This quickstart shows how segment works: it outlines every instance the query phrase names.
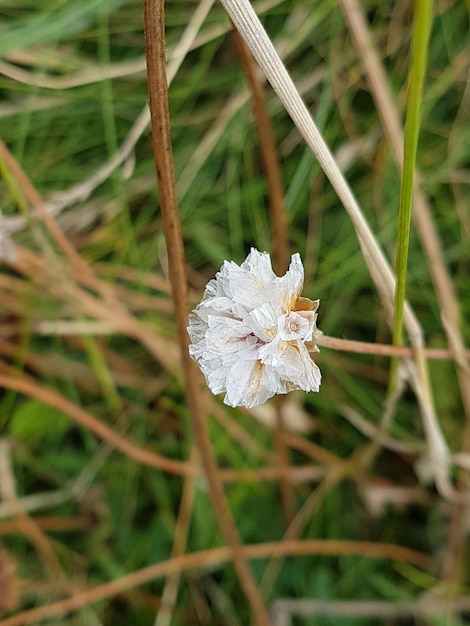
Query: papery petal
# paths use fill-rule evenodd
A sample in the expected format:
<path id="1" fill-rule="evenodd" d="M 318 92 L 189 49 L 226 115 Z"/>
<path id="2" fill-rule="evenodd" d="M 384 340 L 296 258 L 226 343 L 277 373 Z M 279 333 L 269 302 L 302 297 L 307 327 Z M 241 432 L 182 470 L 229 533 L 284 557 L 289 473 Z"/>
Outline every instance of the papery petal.
<path id="1" fill-rule="evenodd" d="M 191 344 L 196 344 L 203 340 L 205 335 L 207 331 L 207 323 L 202 320 L 196 312 L 192 312 L 189 317 L 189 325 L 187 329 L 191 342 Z"/>
<path id="2" fill-rule="evenodd" d="M 207 340 L 210 341 L 211 345 L 224 347 L 234 341 L 238 341 L 247 337 L 251 331 L 249 326 L 241 320 L 210 314 L 207 321 Z"/>
<path id="3" fill-rule="evenodd" d="M 297 340 L 295 344 L 290 343 L 284 353 L 285 360 L 283 362 L 281 376 L 293 384 L 296 388 L 307 392 L 312 391 L 318 391 L 321 383 L 321 374 L 320 370 L 311 357 L 304 343 Z"/>
<path id="4" fill-rule="evenodd" d="M 218 366 L 208 371 L 207 374 L 203 371 L 209 388 L 212 392 L 215 395 L 226 391 L 227 385 L 227 377 L 230 371 L 230 367 L 219 364 Z"/>
<path id="5" fill-rule="evenodd" d="M 278 340 L 267 343 L 263 345 L 259 348 L 259 356 L 261 361 L 264 365 L 268 365 L 275 368 L 282 367 L 284 360 L 284 353 L 287 348 L 288 344 L 286 341 L 282 341 L 278 339 Z"/>
<path id="6" fill-rule="evenodd" d="M 279 368 L 268 365 L 264 365 L 264 371 L 263 382 L 267 389 L 271 393 L 270 397 L 277 394 L 285 394 L 296 389 L 296 388 L 291 382 L 286 380 L 281 377 L 279 372 Z"/>
<path id="7" fill-rule="evenodd" d="M 290 313 L 303 288 L 304 274 L 303 265 L 299 254 L 297 253 L 291 256 L 291 262 L 288 270 L 284 276 L 276 278 L 273 284 L 271 299 L 279 305 L 282 305 L 282 313 Z"/>
<path id="8" fill-rule="evenodd" d="M 278 332 L 280 340 L 293 341 L 291 340 L 303 339 L 308 336 L 311 336 L 312 332 L 310 320 L 299 314 L 293 312 L 289 315 L 281 315 L 278 320 Z"/>
<path id="9" fill-rule="evenodd" d="M 232 262 L 230 263 L 226 261 L 216 278 L 222 281 L 223 289 L 224 293 L 236 303 L 239 303 L 249 311 L 253 308 L 262 304 L 263 300 L 263 291 L 264 285 L 251 273 Z"/>
<path id="10" fill-rule="evenodd" d="M 285 381 L 289 384 L 289 390 L 298 389 L 305 391 L 318 391 L 321 380 L 321 374 L 318 367 L 311 358 L 307 349 L 302 341 L 290 342 L 278 340 L 262 346 L 259 351 L 259 355 L 263 364 L 274 368 L 280 380 Z M 286 393 L 278 390 L 277 389 L 275 393 Z"/>
<path id="11" fill-rule="evenodd" d="M 263 342 L 269 342 L 277 335 L 277 322 L 276 315 L 272 307 L 269 303 L 263 303 L 261 306 L 254 309 L 245 317 L 245 321 L 253 333 Z"/>
<path id="12" fill-rule="evenodd" d="M 272 269 L 270 255 L 267 253 L 260 253 L 256 248 L 251 248 L 250 253 L 242 264 L 241 269 L 245 270 L 252 274 L 263 287 L 264 287 L 273 281 L 277 278 Z"/>
<path id="13" fill-rule="evenodd" d="M 310 342 L 313 340 L 316 329 L 316 321 L 318 316 L 316 312 L 308 310 L 304 311 L 305 310 L 295 311 L 296 315 L 297 314 L 308 321 L 308 330 L 302 338 L 305 343 Z"/>
<path id="14" fill-rule="evenodd" d="M 203 299 L 196 309 L 196 310 L 201 317 L 203 317 L 205 312 L 216 311 L 221 314 L 231 315 L 233 307 L 233 300 L 225 296 L 210 297 L 212 298 Z"/>
<path id="15" fill-rule="evenodd" d="M 248 408 L 252 408 L 264 402 L 275 394 L 263 384 L 263 367 L 259 361 L 246 362 L 240 361 L 233 366 L 227 377 L 227 392 L 223 402 L 231 407 L 242 406 Z"/>

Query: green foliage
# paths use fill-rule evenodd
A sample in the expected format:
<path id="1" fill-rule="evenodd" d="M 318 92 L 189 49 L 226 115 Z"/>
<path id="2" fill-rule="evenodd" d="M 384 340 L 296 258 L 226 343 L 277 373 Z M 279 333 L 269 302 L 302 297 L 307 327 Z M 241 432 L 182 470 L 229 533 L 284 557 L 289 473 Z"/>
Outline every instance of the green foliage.
<path id="1" fill-rule="evenodd" d="M 42 402 L 34 400 L 30 400 L 18 406 L 8 420 L 8 433 L 11 437 L 20 439 L 36 450 L 49 443 L 62 439 L 69 428 L 70 424 L 68 417 L 62 412 Z"/>
<path id="2" fill-rule="evenodd" d="M 0 53 L 9 66 L 0 70 L 0 135 L 49 207 L 57 207 L 56 220 L 85 261 L 113 288 L 131 316 L 165 344 L 158 347 L 170 363 L 157 362 L 149 347 L 124 324 L 112 333 L 65 333 L 59 338 L 39 327 L 39 322 L 63 321 L 86 325 L 93 317 L 93 309 L 81 310 L 80 302 L 98 297 L 92 284 L 81 284 L 79 293 L 70 288 L 79 280 L 56 247 L 44 245 L 44 229 L 34 219 L 15 229 L 14 240 L 44 262 L 28 277 L 17 268 L 1 268 L 0 294 L 2 375 L 25 376 L 41 387 L 52 388 L 130 442 L 171 459 L 188 460 L 193 446 L 175 342 L 174 320 L 166 281 L 168 272 L 149 133 L 146 129 L 122 164 L 97 185 L 77 197 L 75 185 L 91 181 L 125 141 L 147 101 L 141 3 L 134 0 L 17 0 L 0 4 Z M 306 427 L 295 436 L 331 454 L 337 462 L 318 460 L 305 449 L 288 445 L 291 463 L 309 469 L 324 468 L 322 476 L 293 484 L 298 527 L 294 537 L 303 540 L 343 540 L 393 543 L 422 551 L 435 560 L 429 571 L 389 559 L 362 555 L 308 555 L 282 558 L 277 574 L 270 558 L 253 559 L 252 568 L 268 603 L 281 598 L 409 602 L 440 589 L 441 557 L 449 548 L 449 505 L 420 483 L 415 471 L 416 453 L 382 449 L 371 465 L 366 464 L 371 435 L 346 420 L 344 406 L 353 408 L 369 426 L 379 427 L 384 411 L 389 364 L 385 357 L 341 353 L 323 348 L 316 357 L 323 374 L 321 393 L 297 397 L 290 409 Z M 39 545 L 20 532 L 3 538 L 27 587 L 23 608 L 48 604 L 87 585 L 99 585 L 171 558 L 187 478 L 142 465 L 106 444 L 90 430 L 49 405 L 16 392 L 5 393 L 0 420 L 9 441 L 19 497 L 40 495 L 42 508 L 30 510 L 59 561 L 67 583 L 57 591 L 53 571 Z M 169 87 L 175 169 L 192 300 L 196 301 L 225 258 L 241 262 L 250 246 L 272 251 L 268 188 L 248 89 L 221 5 L 214 4 L 196 41 Z M 339 3 L 330 1 L 253 2 L 347 177 L 382 247 L 393 261 L 396 253 L 400 179 Z M 268 85 L 265 91 L 280 161 L 291 252 L 300 251 L 306 267 L 305 296 L 320 299 L 319 326 L 327 336 L 390 344 L 391 334 L 352 227 L 338 199 Z M 437 5 L 431 37 L 417 162 L 460 305 L 463 335 L 470 342 L 467 171 L 470 155 L 465 64 L 468 44 L 468 16 L 464 2 L 442 2 Z M 251 618 L 232 563 L 220 562 L 183 572 L 171 626 L 248 624 Z M 254 472 L 276 464 L 275 434 L 259 416 L 226 409 L 217 398 L 206 410 L 218 465 L 226 470 Z M 239 475 L 224 486 L 243 543 L 283 542 L 288 531 L 278 480 Z M 411 34 L 410 2 L 362 2 L 400 114 L 404 117 Z M 56 621 L 62 624 L 154 624 L 165 582 L 160 577 Z M 412 227 L 409 251 L 408 296 L 431 347 L 445 347 L 446 337 L 428 260 Z M 429 361 L 437 414 L 452 452 L 461 450 L 465 424 L 456 368 L 450 361 Z M 197 476 L 188 517 L 186 554 L 221 547 L 223 542 L 204 479 Z M 407 391 L 398 405 L 388 434 L 412 446 L 424 438 L 415 396 Z M 198 2 L 166 2 L 169 63 Z M 411 497 L 411 503 L 389 501 L 376 516 L 365 492 L 380 486 Z M 294 625 L 377 625 L 378 620 L 312 616 L 292 619 Z M 21 212 L 5 178 L 0 187 L 3 217 L 19 217 Z M 53 524 L 63 519 L 87 524 L 67 530 Z M 452 616 L 427 622 L 438 625 L 465 623 Z M 468 593 L 466 577 L 459 592 Z M 470 563 L 463 551 L 463 570 Z"/>

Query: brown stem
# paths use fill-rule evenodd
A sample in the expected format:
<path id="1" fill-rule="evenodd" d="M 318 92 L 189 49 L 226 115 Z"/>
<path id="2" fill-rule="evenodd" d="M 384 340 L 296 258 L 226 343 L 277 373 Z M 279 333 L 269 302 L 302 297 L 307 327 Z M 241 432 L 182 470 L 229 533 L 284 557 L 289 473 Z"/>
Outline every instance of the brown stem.
<path id="1" fill-rule="evenodd" d="M 63 600 L 25 611 L 2 621 L 0 626 L 18 626 L 35 623 L 56 616 L 62 616 L 101 600 L 110 598 L 151 581 L 177 572 L 195 570 L 202 567 L 214 566 L 219 567 L 233 558 L 232 550 L 227 546 L 178 556 L 130 573 L 114 580 L 83 591 Z M 338 540 L 320 540 L 288 541 L 241 546 L 246 559 L 263 559 L 275 557 L 319 555 L 318 554 L 335 556 L 344 555 L 356 555 L 360 557 L 383 558 L 403 561 L 421 568 L 428 568 L 432 562 L 428 555 L 398 545 L 368 542 L 358 542 Z M 470 604 L 468 596 L 465 607 Z"/>
<path id="2" fill-rule="evenodd" d="M 238 31 L 234 29 L 233 34 L 243 69 L 252 94 L 254 115 L 258 131 L 262 157 L 268 184 L 271 224 L 273 232 L 273 250 L 274 266 L 277 273 L 285 272 L 287 266 L 289 245 L 288 244 L 286 218 L 284 208 L 282 176 L 277 157 L 274 134 L 269 116 L 267 111 L 264 91 L 257 64 L 254 60 L 252 55 Z"/>
<path id="3" fill-rule="evenodd" d="M 199 475 L 199 468 L 188 463 L 167 458 L 145 449 L 134 444 L 95 417 L 52 389 L 36 384 L 24 375 L 19 378 L 8 376 L 0 375 L 0 388 L 10 389 L 39 400 L 61 411 L 106 442 L 113 448 L 117 449 L 141 464 L 174 474 L 193 475 Z"/>
<path id="4" fill-rule="evenodd" d="M 268 184 L 270 216 L 272 232 L 274 268 L 277 274 L 282 274 L 287 270 L 288 250 L 287 226 L 284 208 L 282 176 L 277 157 L 274 134 L 267 110 L 263 85 L 257 65 L 242 36 L 234 28 L 233 35 L 237 47 L 243 70 L 251 91 L 255 119 L 258 131 L 261 153 Z M 282 472 L 280 480 L 281 495 L 285 517 L 288 524 L 292 522 L 295 512 L 295 499 L 292 485 L 288 479 L 289 457 L 289 451 L 284 439 L 285 430 L 284 407 L 284 396 L 277 396 L 275 400 L 276 424 L 274 435 L 278 464 Z"/>
<path id="5" fill-rule="evenodd" d="M 187 331 L 188 311 L 187 284 L 183 243 L 178 207 L 172 153 L 166 70 L 166 54 L 164 8 L 164 0 L 144 0 L 144 21 L 148 87 L 152 129 L 152 144 L 157 173 L 161 213 L 168 254 L 169 271 L 178 337 L 180 346 L 187 398 L 193 428 L 213 505 L 222 531 L 230 548 L 235 568 L 253 614 L 255 623 L 259 626 L 269 626 L 269 618 L 264 602 L 246 557 L 243 552 L 239 535 L 226 500 L 209 436 L 208 425 L 202 411 L 200 389 L 200 379 L 195 365 L 189 356 Z"/>
<path id="6" fill-rule="evenodd" d="M 413 357 L 414 353 L 413 348 L 402 346 L 398 347 L 387 344 L 372 343 L 338 338 L 321 334 L 316 340 L 318 346 L 340 351 L 353 353 L 370 354 L 389 357 L 397 356 L 402 357 Z M 427 348 L 422 350 L 427 359 L 448 360 L 454 358 L 450 349 Z M 470 358 L 470 351 L 465 349 L 464 354 Z"/>

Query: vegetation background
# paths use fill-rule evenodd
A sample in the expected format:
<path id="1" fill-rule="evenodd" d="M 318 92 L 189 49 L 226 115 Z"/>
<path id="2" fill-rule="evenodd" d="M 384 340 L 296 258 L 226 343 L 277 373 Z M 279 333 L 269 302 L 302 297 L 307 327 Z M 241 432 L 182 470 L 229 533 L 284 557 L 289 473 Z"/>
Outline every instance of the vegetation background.
<path id="1" fill-rule="evenodd" d="M 0 387 L 0 623 L 117 624 L 141 625 L 248 624 L 250 611 L 220 529 L 198 461 L 182 381 L 148 120 L 142 2 L 134 0 L 2 0 L 0 50 L 1 221 L 0 226 Z M 380 431 L 386 405 L 390 357 L 323 347 L 316 358 L 324 377 L 319 394 L 290 394 L 282 405 L 283 425 L 279 425 L 275 401 L 252 411 L 231 409 L 204 394 L 212 443 L 230 508 L 243 545 L 271 543 L 268 550 L 246 553 L 274 625 L 465 624 L 470 614 L 467 504 L 455 501 L 468 482 L 468 460 L 470 415 L 462 383 L 469 370 L 461 351 L 459 371 L 451 360 L 433 263 L 415 230 L 411 235 L 407 295 L 423 329 L 428 347 L 443 349 L 428 361 L 436 412 L 453 460 L 454 499 L 425 481 L 426 442 L 416 396 L 405 388 L 385 434 Z M 226 12 L 217 2 L 166 2 L 172 142 L 192 306 L 200 299 L 204 286 L 227 258 L 241 263 L 250 247 L 273 251 L 270 196 L 250 90 Z M 353 190 L 383 250 L 393 263 L 396 250 L 400 176 L 349 22 L 354 1 L 256 0 L 253 4 Z M 320 299 L 319 326 L 325 335 L 375 344 L 390 344 L 390 330 L 349 218 L 277 97 L 266 87 L 266 106 L 274 133 L 290 252 L 301 252 L 306 272 L 304 296 Z M 421 184 L 452 282 L 463 341 L 469 344 L 469 173 L 468 2 L 435 1 L 417 165 Z M 397 113 L 404 120 L 414 3 L 362 1 L 359 6 L 385 72 Z M 319 606 L 302 602 L 313 599 L 329 601 Z"/>

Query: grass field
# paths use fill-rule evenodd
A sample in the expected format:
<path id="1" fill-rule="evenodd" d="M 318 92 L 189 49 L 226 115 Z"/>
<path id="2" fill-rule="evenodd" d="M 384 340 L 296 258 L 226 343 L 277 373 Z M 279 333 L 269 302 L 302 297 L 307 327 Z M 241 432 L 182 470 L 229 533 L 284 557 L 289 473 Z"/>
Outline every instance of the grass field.
<path id="1" fill-rule="evenodd" d="M 313 131 L 299 126 L 261 74 L 221 4 L 208 0 L 165 3 L 168 94 L 177 205 L 165 206 L 163 190 L 172 186 L 171 166 L 156 176 L 149 115 L 143 4 L 134 0 L 3 0 L 0 4 L 0 624 L 168 626 L 459 625 L 470 622 L 469 479 L 470 475 L 469 258 L 470 243 L 469 4 L 461 0 L 374 2 L 367 0 L 253 0 L 253 6 L 333 156 L 334 174 L 324 172 L 310 145 Z M 254 409 L 230 408 L 211 394 L 188 359 L 181 325 L 225 260 L 241 263 L 252 247 L 271 253 L 278 274 L 284 274 L 290 256 L 299 251 L 305 267 L 304 297 L 320 300 L 318 323 L 322 383 L 319 393 L 291 392 Z M 388 267 L 395 272 L 397 249 L 406 305 L 401 349 Z M 172 239 L 165 214 L 181 220 L 182 240 Z M 402 172 L 403 128 L 409 147 L 417 140 L 416 163 L 409 149 Z M 432 19 L 429 42 L 419 12 L 429 7 Z M 157 106 L 167 98 L 149 69 Z M 412 211 L 410 236 L 402 221 Z M 163 137 L 153 135 L 158 158 Z M 417 76 L 423 74 L 422 107 Z M 413 118 L 413 86 L 419 114 Z M 184 243 L 184 262 L 174 249 Z M 154 35 L 147 15 L 147 40 Z"/>

